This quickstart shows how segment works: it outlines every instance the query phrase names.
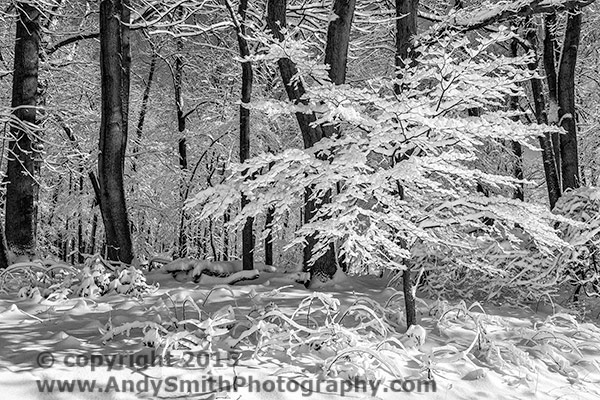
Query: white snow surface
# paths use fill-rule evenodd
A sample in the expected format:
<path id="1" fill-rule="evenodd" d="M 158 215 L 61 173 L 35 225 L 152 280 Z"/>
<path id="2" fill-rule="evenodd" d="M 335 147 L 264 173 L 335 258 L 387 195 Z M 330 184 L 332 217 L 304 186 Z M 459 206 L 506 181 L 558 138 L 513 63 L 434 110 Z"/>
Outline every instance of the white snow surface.
<path id="1" fill-rule="evenodd" d="M 326 342 L 293 357 L 276 347 L 286 348 L 284 337 L 264 337 L 263 347 L 268 341 L 271 350 L 256 352 L 256 340 L 239 339 L 244 327 L 231 328 L 213 348 L 224 353 L 231 344 L 240 357 L 234 366 L 231 357 L 221 362 L 205 359 L 168 366 L 153 365 L 140 369 L 131 357 L 151 356 L 152 349 L 142 343 L 143 333 L 137 328 L 103 343 L 102 336 L 110 319 L 113 326 L 139 321 L 164 322 L 165 313 L 161 311 L 190 298 L 213 318 L 225 305 L 231 305 L 237 321 L 245 321 L 259 309 L 270 310 L 275 308 L 291 318 L 302 300 L 313 293 L 283 274 L 262 272 L 258 279 L 241 282 L 234 286 L 217 288 L 206 298 L 214 284 L 178 282 L 170 275 L 156 270 L 148 275 L 148 283 L 160 282 L 160 290 L 141 299 L 118 295 L 110 295 L 97 299 L 78 298 L 58 303 L 40 299 L 16 299 L 13 294 L 0 295 L 0 398 L 4 400 L 45 399 L 217 399 L 340 399 L 341 376 L 324 376 L 324 370 L 335 371 Z M 418 325 L 406 335 L 402 320 L 403 298 L 395 289 L 386 288 L 383 280 L 370 277 L 338 277 L 334 285 L 317 293 L 325 299 L 336 299 L 345 310 L 359 300 L 369 299 L 383 306 L 394 296 L 388 310 L 397 305 L 398 325 L 386 334 L 390 341 L 396 341 L 403 348 L 380 345 L 374 335 L 357 336 L 347 347 L 376 350 L 390 365 L 385 365 L 368 356 L 363 359 L 379 367 L 367 369 L 381 383 L 376 389 L 367 386 L 368 391 L 348 391 L 343 398 L 370 399 L 420 398 L 427 399 L 600 399 L 600 329 L 595 324 L 578 322 L 568 315 L 502 306 L 480 308 L 428 300 L 418 300 Z M 233 381 L 235 376 L 260 382 L 278 382 L 284 390 L 260 391 L 243 385 L 228 393 L 167 391 L 167 381 L 202 380 L 210 376 Z M 45 380 L 95 380 L 95 393 L 67 392 L 40 393 L 37 381 Z M 405 379 L 424 379 L 428 369 L 435 380 L 437 393 L 394 393 L 391 388 L 394 373 Z M 136 385 L 134 390 L 96 390 L 125 379 Z M 320 312 L 313 312 L 314 324 L 305 324 L 312 332 L 323 328 Z M 351 316 L 342 316 L 337 322 L 353 325 Z M 193 308 L 188 306 L 186 318 L 198 318 Z M 313 391 L 304 391 L 293 385 L 294 379 Z M 317 386 L 317 379 L 326 379 L 330 387 Z M 49 353 L 55 363 L 49 368 L 41 368 L 48 363 Z M 293 318 L 299 324 L 309 316 Z M 120 356 L 110 369 L 106 364 Z M 342 364 L 347 356 L 342 355 L 336 364 Z M 339 382 L 336 392 L 332 382 Z"/>

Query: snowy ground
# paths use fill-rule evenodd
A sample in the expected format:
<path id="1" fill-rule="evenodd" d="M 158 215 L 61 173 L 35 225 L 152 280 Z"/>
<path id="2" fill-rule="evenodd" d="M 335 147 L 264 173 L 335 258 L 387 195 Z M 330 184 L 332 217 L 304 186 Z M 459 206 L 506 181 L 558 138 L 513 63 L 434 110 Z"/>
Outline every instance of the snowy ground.
<path id="1" fill-rule="evenodd" d="M 15 300 L 13 295 L 0 296 L 0 399 L 64 399 L 205 398 L 258 399 L 340 398 L 342 391 L 347 398 L 370 399 L 424 398 L 434 399 L 600 399 L 600 328 L 593 324 L 577 322 L 567 314 L 551 315 L 522 308 L 497 307 L 483 310 L 476 306 L 430 301 L 419 302 L 419 321 L 424 330 L 416 329 L 410 337 L 402 333 L 402 296 L 398 295 L 388 301 L 396 292 L 374 278 L 347 279 L 340 290 L 327 291 L 300 306 L 303 299 L 313 293 L 281 274 L 265 273 L 257 280 L 215 290 L 203 306 L 210 287 L 187 282 L 177 282 L 170 275 L 153 272 L 148 276 L 149 282 L 160 282 L 160 289 L 140 300 L 114 294 L 97 300 L 77 299 L 56 303 L 38 299 Z M 118 334 L 104 344 L 102 339 L 109 321 L 113 328 L 135 321 L 154 321 L 154 327 L 167 324 L 173 317 L 190 322 L 178 324 L 181 335 L 189 334 L 195 323 L 201 322 L 205 335 L 196 336 L 196 345 L 207 349 L 202 352 L 169 351 L 170 360 L 158 365 L 158 356 L 149 367 L 145 361 L 153 358 L 152 349 L 141 342 L 150 338 L 155 330 L 132 327 L 128 335 Z M 38 386 L 54 380 L 95 380 L 94 393 L 82 393 L 76 385 L 72 393 L 58 391 L 57 381 L 52 393 L 41 393 Z M 400 393 L 394 391 L 411 388 L 429 377 L 435 379 L 436 393 Z M 342 377 L 369 379 L 372 386 L 360 386 L 353 390 Z M 240 386 L 228 392 L 211 392 L 220 380 L 223 388 L 236 377 Z M 189 295 L 202 310 L 200 319 L 196 307 L 187 302 L 184 317 L 182 304 Z M 236 322 L 248 321 L 245 326 L 233 324 L 219 325 L 218 321 L 233 317 Z M 187 380 L 205 384 L 190 394 Z M 231 305 L 233 314 L 227 314 L 227 305 Z M 217 383 L 206 381 L 212 375 Z M 169 344 L 163 341 L 158 351 Z"/>

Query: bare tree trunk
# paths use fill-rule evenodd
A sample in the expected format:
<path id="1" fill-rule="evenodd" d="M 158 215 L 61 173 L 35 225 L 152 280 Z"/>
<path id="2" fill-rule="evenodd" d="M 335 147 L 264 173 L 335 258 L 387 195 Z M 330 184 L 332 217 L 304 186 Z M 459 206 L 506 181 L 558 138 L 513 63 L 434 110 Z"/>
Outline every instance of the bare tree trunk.
<path id="1" fill-rule="evenodd" d="M 415 52 L 410 50 L 414 47 L 412 40 L 417 33 L 417 13 L 419 4 L 419 0 L 396 0 L 396 41 L 395 64 L 397 68 L 397 76 L 400 80 L 402 77 L 401 69 L 406 65 L 410 65 L 414 64 Z M 399 92 L 402 88 L 396 87 L 396 92 Z"/>
<path id="2" fill-rule="evenodd" d="M 266 215 L 265 222 L 265 229 L 268 233 L 265 238 L 264 244 L 265 260 L 265 265 L 273 265 L 273 236 L 272 232 L 274 215 L 274 208 L 269 208 Z M 269 164 L 269 169 L 273 167 L 274 163 L 273 162 Z"/>
<path id="3" fill-rule="evenodd" d="M 333 12 L 337 17 L 329 23 L 327 35 L 325 62 L 330 65 L 329 78 L 334 84 L 342 84 L 345 80 L 350 30 L 354 13 L 355 0 L 334 0 Z M 309 263 L 314 249 L 318 242 L 315 236 L 307 237 L 307 243 L 304 249 L 303 259 L 305 270 L 310 270 L 312 278 L 316 273 L 331 277 L 337 270 L 333 244 L 329 245 L 327 251 L 309 267 Z M 336 131 L 330 127 L 318 126 L 311 125 L 316 119 L 315 114 L 296 113 L 305 148 L 310 148 L 324 137 L 331 137 Z M 302 82 L 291 84 L 292 77 L 297 73 L 297 68 L 291 60 L 283 57 L 278 63 L 283 82 L 290 100 L 299 103 L 306 104 L 306 100 L 301 99 L 305 92 Z M 281 29 L 286 27 L 286 0 L 269 0 L 267 7 L 267 25 L 276 39 L 283 40 Z M 319 198 L 311 199 L 312 195 L 311 188 L 307 188 L 305 194 L 304 223 L 308 222 L 316 215 L 319 205 L 330 201 L 330 192 Z"/>
<path id="4" fill-rule="evenodd" d="M 127 131 L 130 71 L 129 29 L 127 25 L 130 19 L 129 0 L 102 0 L 100 5 L 101 91 L 102 106 L 100 139 L 99 144 L 100 152 L 98 160 L 98 175 L 100 194 L 100 207 L 105 228 L 108 259 L 130 264 L 133 258 L 133 250 L 124 189 L 124 162 L 127 139 Z"/>
<path id="5" fill-rule="evenodd" d="M 228 262 L 229 258 L 230 250 L 229 235 L 229 231 L 227 228 L 227 224 L 229 223 L 230 219 L 230 210 L 226 210 L 223 216 L 223 231 L 222 229 L 223 235 L 223 260 Z"/>
<path id="6" fill-rule="evenodd" d="M 512 151 L 514 158 L 513 173 L 513 177 L 522 181 L 524 177 L 523 170 L 523 161 L 521 144 L 517 141 L 512 140 L 511 143 Z M 523 183 L 519 183 L 515 189 L 513 196 L 514 199 L 524 200 L 524 187 Z M 509 106 L 511 110 L 517 112 L 519 109 L 519 97 L 515 96 L 510 96 Z M 518 57 L 518 42 L 514 39 L 511 43 L 511 57 Z M 520 117 L 514 117 L 514 121 L 518 121 Z"/>
<path id="7" fill-rule="evenodd" d="M 523 171 L 523 165 L 522 148 L 520 143 L 516 141 L 511 141 L 513 154 L 515 158 L 514 164 L 513 175 L 516 179 L 523 180 L 524 176 Z M 513 198 L 523 201 L 524 199 L 524 187 L 522 183 L 519 183 L 515 189 L 514 193 Z"/>
<path id="8" fill-rule="evenodd" d="M 240 113 L 240 151 L 239 155 L 241 164 L 250 158 L 250 110 L 244 105 L 250 103 L 251 99 L 253 80 L 253 70 L 251 61 L 244 61 L 242 64 L 242 77 Z M 225 0 L 235 27 L 237 35 L 240 57 L 245 58 L 250 56 L 250 51 L 248 43 L 245 37 L 246 33 L 245 22 L 248 4 L 248 0 L 240 0 L 237 16 L 228 0 Z M 253 232 L 253 225 L 254 219 L 250 217 L 246 219 L 242 232 L 242 264 L 244 270 L 251 270 L 254 268 L 253 259 L 255 242 Z M 241 207 L 242 209 L 250 202 L 242 192 Z"/>
<path id="9" fill-rule="evenodd" d="M 302 81 L 291 84 L 292 79 L 298 72 L 296 65 L 288 58 L 282 58 L 278 60 L 278 65 L 282 79 L 285 88 L 289 99 L 297 104 L 308 104 L 307 100 L 302 98 L 306 92 Z M 267 25 L 275 39 L 283 41 L 285 36 L 281 33 L 281 29 L 286 27 L 286 0 L 269 0 L 267 7 Z M 295 115 L 302 134 L 304 148 L 310 148 L 317 142 L 326 135 L 321 126 L 312 124 L 317 120 L 313 113 L 309 114 L 298 112 Z"/>
<path id="10" fill-rule="evenodd" d="M 178 140 L 178 147 L 179 165 L 181 173 L 180 192 L 181 209 L 180 210 L 180 225 L 178 241 L 178 249 L 179 257 L 186 257 L 188 252 L 188 245 L 187 241 L 186 224 L 187 217 L 183 207 L 185 199 L 185 181 L 188 169 L 187 146 L 187 140 L 185 135 L 187 115 L 184 113 L 183 94 L 183 84 L 184 62 L 183 54 L 184 44 L 182 38 L 176 38 L 176 49 L 174 75 L 174 86 L 176 105 L 177 121 L 179 137 Z"/>
<path id="11" fill-rule="evenodd" d="M 93 255 L 96 253 L 96 249 L 98 221 L 98 214 L 94 211 L 94 207 L 100 203 L 100 189 L 98 179 L 92 171 L 89 171 L 88 175 L 90 179 L 95 197 L 92 203 L 92 210 L 93 216 L 90 237 L 90 249 L 89 253 Z M 99 251 L 102 253 L 102 246 Z"/>
<path id="12" fill-rule="evenodd" d="M 4 269 L 8 267 L 9 263 L 8 250 L 4 234 L 4 230 L 0 221 L 0 269 Z"/>
<path id="13" fill-rule="evenodd" d="M 68 213 L 65 221 L 65 225 L 64 229 L 65 235 L 62 245 L 64 257 L 64 261 L 67 262 L 70 257 L 70 263 L 73 264 L 74 262 L 73 256 L 70 251 L 70 245 L 72 241 L 71 235 L 69 233 L 70 231 L 71 219 Z M 73 194 L 73 176 L 71 172 L 69 173 L 68 194 L 69 199 Z"/>
<path id="14" fill-rule="evenodd" d="M 540 137 L 540 146 L 542 150 L 542 157 L 550 209 L 553 209 L 561 194 L 556 162 L 554 156 L 555 155 L 552 143 L 552 137 L 550 133 L 544 133 L 544 137 Z M 536 118 L 538 124 L 548 124 L 548 117 L 546 113 L 546 103 L 544 95 L 542 80 L 534 77 L 531 81 L 531 88 L 535 114 Z M 537 71 L 539 61 L 537 55 L 537 51 L 538 41 L 535 29 L 530 29 L 526 37 L 536 52 L 536 59 L 531 62 L 528 66 L 530 71 Z"/>
<path id="15" fill-rule="evenodd" d="M 84 197 L 84 185 L 83 170 L 82 166 L 79 170 L 80 174 L 79 179 L 79 197 L 80 197 L 78 214 L 78 228 L 77 235 L 78 253 L 77 260 L 80 264 L 84 262 L 83 254 L 85 253 L 85 244 L 83 236 L 83 222 L 81 202 Z"/>
<path id="16" fill-rule="evenodd" d="M 205 240 L 206 236 L 206 226 L 201 226 L 201 229 L 199 229 L 198 244 L 199 252 L 202 256 L 202 258 L 206 258 L 207 253 L 208 255 L 207 241 Z"/>
<path id="17" fill-rule="evenodd" d="M 558 46 L 554 31 L 556 24 L 556 13 L 550 13 L 544 17 L 543 65 L 548 89 L 548 97 L 547 101 L 550 113 L 547 117 L 548 123 L 558 123 L 558 118 L 557 110 L 558 106 L 558 84 L 556 54 Z M 559 193 L 563 192 L 562 183 L 562 174 L 560 145 L 561 137 L 558 133 L 552 133 L 551 136 L 554 155 L 554 161 L 556 164 L 556 170 L 558 181 L 561 186 L 559 188 Z"/>
<path id="18" fill-rule="evenodd" d="M 98 222 L 98 216 L 94 211 L 93 213 L 92 224 L 91 226 L 90 239 L 89 254 L 95 254 L 96 250 L 96 237 Z"/>
<path id="19" fill-rule="evenodd" d="M 33 135 L 37 129 L 36 109 L 38 98 L 37 94 L 40 39 L 40 12 L 28 3 L 24 2 L 16 5 L 18 12 L 16 31 L 12 93 L 12 107 L 16 122 L 11 127 L 12 138 L 9 143 L 9 156 L 7 168 L 7 178 L 8 182 L 6 192 L 5 235 L 8 248 L 18 254 L 25 254 L 31 256 L 35 253 L 36 243 L 36 205 L 39 187 L 36 181 L 36 163 L 35 159 L 38 149 Z"/>
<path id="20" fill-rule="evenodd" d="M 350 34 L 356 1 L 354 0 L 335 0 L 333 6 L 333 15 L 337 16 L 329 24 L 327 34 L 327 39 L 325 51 L 325 64 L 330 66 L 328 73 L 330 80 L 337 85 L 345 84 Z"/>
<path id="21" fill-rule="evenodd" d="M 396 43 L 395 64 L 397 68 L 397 78 L 402 78 L 401 70 L 406 64 L 410 65 L 414 64 L 415 52 L 409 50 L 413 47 L 412 40 L 417 33 L 417 16 L 419 0 L 396 0 L 396 39 Z M 403 290 L 405 305 L 407 328 L 416 323 L 416 307 L 411 276 L 411 266 L 408 262 L 404 264 L 406 268 L 403 272 Z M 404 199 L 404 188 L 398 183 L 398 193 L 401 199 Z M 403 89 L 397 84 L 394 88 L 398 94 Z M 406 247 L 406 242 L 402 240 L 403 247 Z"/>
<path id="22" fill-rule="evenodd" d="M 138 120 L 136 128 L 136 137 L 134 142 L 133 155 L 132 170 L 137 172 L 137 164 L 143 133 L 143 129 L 147 112 L 151 87 L 153 82 L 156 66 L 158 55 L 156 49 L 152 45 L 152 53 L 148 75 L 142 98 Z"/>
<path id="23" fill-rule="evenodd" d="M 578 188 L 580 185 L 580 178 L 578 156 L 577 133 L 575 94 L 575 71 L 577 58 L 578 48 L 580 42 L 582 19 L 582 13 L 570 13 L 567 18 L 567 22 L 559 65 L 558 82 L 558 88 L 559 124 L 567 133 L 561 137 L 561 161 L 563 190 L 570 188 Z"/>
<path id="24" fill-rule="evenodd" d="M 265 265 L 273 265 L 273 234 L 271 230 L 273 226 L 274 209 L 270 208 L 267 212 L 265 223 L 265 229 L 270 231 L 265 238 L 264 246 L 265 258 Z"/>

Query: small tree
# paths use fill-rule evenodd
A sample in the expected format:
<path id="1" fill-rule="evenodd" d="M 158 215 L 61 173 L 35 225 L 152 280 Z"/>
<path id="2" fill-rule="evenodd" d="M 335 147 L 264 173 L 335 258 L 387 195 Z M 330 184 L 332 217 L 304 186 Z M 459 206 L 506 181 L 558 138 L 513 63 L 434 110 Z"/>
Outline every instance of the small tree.
<path id="1" fill-rule="evenodd" d="M 315 234 L 318 240 L 311 262 L 319 258 L 333 242 L 340 243 L 340 251 L 352 273 L 364 273 L 368 271 L 404 270 L 403 260 L 416 256 L 421 252 L 469 248 L 480 242 L 518 247 L 522 240 L 514 234 L 494 235 L 498 231 L 522 230 L 540 252 L 545 253 L 564 244 L 550 226 L 556 217 L 544 208 L 511 199 L 515 186 L 522 182 L 509 175 L 490 174 L 478 169 L 476 161 L 483 144 L 492 140 L 514 140 L 532 149 L 531 139 L 552 128 L 535 124 L 524 124 L 516 120 L 512 112 L 504 111 L 506 100 L 511 96 L 524 94 L 517 84 L 531 78 L 527 66 L 531 59 L 529 55 L 512 58 L 490 53 L 495 44 L 512 39 L 513 35 L 504 29 L 474 44 L 454 33 L 436 40 L 424 38 L 428 46 L 420 48 L 414 65 L 405 67 L 400 80 L 389 77 L 375 78 L 361 85 L 337 86 L 329 82 L 326 70 L 313 59 L 305 43 L 291 40 L 289 34 L 284 42 L 274 42 L 266 36 L 260 38 L 265 44 L 260 58 L 273 62 L 284 56 L 293 59 L 298 67 L 297 77 L 311 78 L 313 82 L 322 82 L 306 89 L 307 104 L 294 104 L 273 100 L 254 102 L 253 107 L 271 115 L 315 112 L 319 117 L 316 123 L 336 124 L 340 133 L 339 137 L 325 138 L 309 149 L 289 149 L 278 155 L 262 154 L 240 165 L 234 165 L 228 178 L 223 184 L 198 193 L 191 205 L 202 205 L 201 219 L 219 215 L 244 193 L 251 202 L 231 223 L 235 226 L 249 216 L 256 216 L 274 206 L 274 224 L 296 207 L 305 187 L 312 186 L 315 197 L 338 185 L 339 189 L 308 223 L 299 228 L 291 245 L 302 243 Z M 504 190 L 505 195 L 483 196 L 475 189 L 480 182 Z M 494 260 L 483 257 L 473 268 L 483 269 L 492 274 Z M 468 116 L 467 109 L 481 107 L 482 113 L 477 117 Z M 398 184 L 406 189 L 406 198 L 398 197 Z M 257 174 L 255 179 L 245 179 L 244 170 Z M 396 156 L 400 151 L 407 156 L 396 162 Z M 486 225 L 486 217 L 495 221 L 493 226 Z M 398 84 L 403 88 L 401 94 L 393 90 Z M 257 172 L 266 169 L 272 163 L 271 168 L 261 176 Z"/>

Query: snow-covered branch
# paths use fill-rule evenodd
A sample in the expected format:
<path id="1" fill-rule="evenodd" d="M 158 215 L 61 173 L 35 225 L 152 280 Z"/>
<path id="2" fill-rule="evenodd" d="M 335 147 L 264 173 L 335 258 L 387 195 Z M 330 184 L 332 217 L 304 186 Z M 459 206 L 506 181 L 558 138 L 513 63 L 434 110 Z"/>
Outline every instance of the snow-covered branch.
<path id="1" fill-rule="evenodd" d="M 476 8 L 465 9 L 454 12 L 449 16 L 445 17 L 429 12 L 419 11 L 419 17 L 433 22 L 437 22 L 441 24 L 440 28 L 453 28 L 462 31 L 469 31 L 484 28 L 493 24 L 503 22 L 511 18 L 518 17 L 524 17 L 539 14 L 568 11 L 571 12 L 576 12 L 589 5 L 595 2 L 595 0 L 519 0 L 510 2 L 487 2 Z"/>

